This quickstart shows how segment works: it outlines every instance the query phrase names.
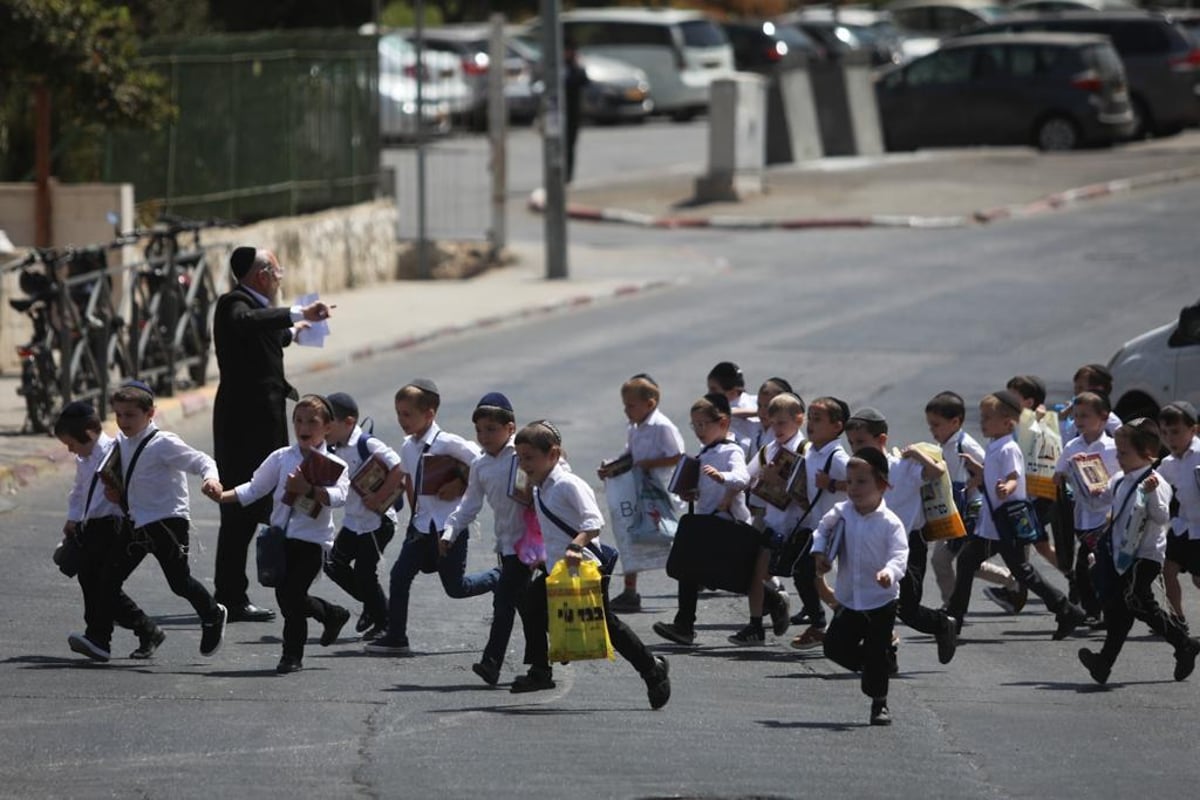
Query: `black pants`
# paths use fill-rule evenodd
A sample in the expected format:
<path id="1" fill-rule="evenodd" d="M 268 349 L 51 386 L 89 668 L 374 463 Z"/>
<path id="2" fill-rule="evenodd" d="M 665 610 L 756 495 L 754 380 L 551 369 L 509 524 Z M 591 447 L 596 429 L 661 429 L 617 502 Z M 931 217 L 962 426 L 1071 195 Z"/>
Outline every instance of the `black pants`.
<path id="1" fill-rule="evenodd" d="M 889 676 L 889 649 L 893 633 L 897 605 L 894 601 L 878 608 L 859 612 L 842 606 L 835 614 L 824 638 L 824 653 L 826 657 L 851 671 L 862 673 L 861 689 L 864 694 L 873 699 L 884 699 L 888 696 Z"/>
<path id="2" fill-rule="evenodd" d="M 124 521 L 115 517 L 106 517 L 86 521 L 78 537 L 83 553 L 77 578 L 82 590 L 84 605 L 85 635 L 92 641 L 98 643 L 96 626 L 103 613 L 105 584 L 104 571 L 118 540 Z M 120 627 L 133 630 L 139 637 L 153 632 L 157 627 L 131 599 L 119 587 L 112 605 L 112 620 Z"/>
<path id="3" fill-rule="evenodd" d="M 1105 593 L 1103 604 L 1107 626 L 1104 644 L 1099 655 L 1110 665 L 1116 661 L 1135 619 L 1143 621 L 1156 633 L 1164 638 L 1177 651 L 1189 641 L 1187 630 L 1169 613 L 1158 604 L 1152 589 L 1161 572 L 1161 563 L 1137 558 L 1123 575 L 1117 575 L 1110 559 L 1106 562 L 1101 552 L 1097 558 L 1096 569 L 1108 570 L 1112 590 Z"/>
<path id="4" fill-rule="evenodd" d="M 1073 505 L 1064 489 L 1060 487 L 1056 501 L 1044 501 L 1048 506 L 1046 519 L 1051 520 L 1053 538 L 1058 568 L 1065 574 L 1071 577 L 1076 560 L 1075 556 L 1076 540 Z M 1043 513 L 1041 508 L 1036 508 L 1039 514 Z"/>
<path id="5" fill-rule="evenodd" d="M 502 556 L 499 578 L 493 590 L 493 616 L 488 640 L 483 651 L 484 661 L 497 665 L 501 663 L 507 650 L 516 614 L 520 613 L 526 634 L 524 663 L 531 663 L 531 641 L 525 619 L 527 608 L 522 601 L 531 584 L 533 571 L 515 555 Z M 539 633 L 540 638 L 545 639 L 545 633 Z"/>
<path id="6" fill-rule="evenodd" d="M 201 583 L 191 576 L 188 562 L 189 520 L 182 518 L 167 518 L 136 529 L 124 526 L 116 538 L 102 577 L 104 587 L 96 618 L 95 631 L 97 638 L 88 637 L 93 643 L 109 649 L 118 600 L 122 585 L 147 555 L 154 555 L 172 592 L 188 601 L 203 622 L 214 621 L 218 615 L 217 604 L 213 597 Z"/>
<path id="7" fill-rule="evenodd" d="M 941 632 L 943 623 L 943 612 L 922 606 L 923 586 L 927 562 L 927 545 L 919 531 L 908 533 L 909 551 L 906 573 L 900 580 L 900 595 L 898 603 L 897 614 L 902 622 L 909 627 L 921 633 L 935 635 Z"/>
<path id="8" fill-rule="evenodd" d="M 999 554 L 1020 585 L 1041 598 L 1048 609 L 1059 616 L 1072 607 L 1067 597 L 1046 582 L 1028 560 L 1024 544 L 1012 539 L 991 540 L 970 536 L 959 555 L 956 564 L 956 585 L 947 607 L 947 612 L 961 623 L 968 610 L 975 574 L 980 564 L 995 554 Z"/>
<path id="9" fill-rule="evenodd" d="M 235 503 L 220 504 L 220 523 L 216 552 L 214 583 L 216 600 L 231 608 L 241 608 L 249 603 L 247 592 L 249 583 L 246 572 L 248 550 L 259 524 L 268 522 L 271 510 L 272 497 L 268 496 L 246 506 Z"/>
<path id="10" fill-rule="evenodd" d="M 378 578 L 377 566 L 387 545 L 394 536 L 395 526 L 391 519 L 382 516 L 380 526 L 372 533 L 359 533 L 343 527 L 338 534 L 324 566 L 325 573 L 348 594 L 362 603 L 366 614 L 375 625 L 386 625 L 388 618 L 387 600 Z"/>
<path id="11" fill-rule="evenodd" d="M 309 589 L 320 572 L 324 558 L 323 548 L 317 544 L 296 539 L 288 538 L 285 542 L 286 571 L 283 581 L 275 590 L 276 599 L 284 619 L 283 642 L 283 655 L 302 659 L 308 628 L 307 621 L 310 617 L 323 624 L 334 605 L 320 598 L 309 595 Z"/>
<path id="12" fill-rule="evenodd" d="M 1102 531 L 1103 530 L 1081 531 L 1081 537 L 1078 543 L 1074 565 L 1074 580 L 1079 604 L 1089 615 L 1098 616 L 1102 609 L 1102 604 L 1091 576 L 1088 560 L 1089 555 L 1093 555 L 1095 551 L 1093 546 L 1088 542 L 1094 542 Z"/>
<path id="13" fill-rule="evenodd" d="M 525 634 L 527 663 L 534 669 L 549 670 L 548 621 L 548 610 L 545 573 L 539 570 L 525 594 L 520 607 Z M 610 576 L 604 576 L 602 580 L 603 605 L 608 633 L 615 651 L 631 664 L 644 677 L 650 675 L 655 668 L 656 662 L 650 650 L 640 639 L 637 634 L 611 612 L 609 601 Z"/>
<path id="14" fill-rule="evenodd" d="M 817 575 L 815 564 L 811 552 L 812 531 L 808 530 L 807 535 L 808 539 L 804 545 L 802 553 L 793 568 L 793 576 L 797 592 L 801 602 L 803 612 L 811 618 L 814 626 L 824 628 L 826 617 L 816 585 Z"/>

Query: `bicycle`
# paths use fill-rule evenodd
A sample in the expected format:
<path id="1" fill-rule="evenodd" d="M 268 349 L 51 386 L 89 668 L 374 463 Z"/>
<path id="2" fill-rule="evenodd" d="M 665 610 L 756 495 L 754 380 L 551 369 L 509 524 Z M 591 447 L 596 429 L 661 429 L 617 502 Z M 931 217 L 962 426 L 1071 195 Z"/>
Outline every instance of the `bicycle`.
<path id="1" fill-rule="evenodd" d="M 56 327 L 50 319 L 58 294 L 57 285 L 53 278 L 56 255 L 52 250 L 34 250 L 22 259 L 4 266 L 3 272 L 20 270 L 19 288 L 27 297 L 10 299 L 9 304 L 15 311 L 29 316 L 33 324 L 33 334 L 28 342 L 16 347 L 21 363 L 21 383 L 16 392 L 26 400 L 26 424 L 36 433 L 48 433 L 53 416 L 59 406 L 61 396 L 58 365 L 55 355 L 56 345 Z M 39 263 L 44 264 L 47 271 L 38 272 L 30 268 Z"/>

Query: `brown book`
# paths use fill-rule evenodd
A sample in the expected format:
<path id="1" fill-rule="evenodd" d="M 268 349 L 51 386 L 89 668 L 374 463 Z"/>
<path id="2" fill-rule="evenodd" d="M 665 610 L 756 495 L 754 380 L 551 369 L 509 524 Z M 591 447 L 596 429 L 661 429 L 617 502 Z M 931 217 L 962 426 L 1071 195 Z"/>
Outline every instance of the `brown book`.
<path id="1" fill-rule="evenodd" d="M 631 453 L 627 453 L 617 458 L 601 462 L 601 468 L 610 477 L 615 477 L 623 474 L 631 470 L 633 466 L 633 459 Z"/>
<path id="2" fill-rule="evenodd" d="M 670 493 L 682 496 L 690 495 L 698 489 L 700 474 L 700 459 L 694 456 L 683 455 L 677 463 L 668 488 Z"/>
<path id="3" fill-rule="evenodd" d="M 420 495 L 435 495 L 447 484 L 457 479 L 466 484 L 469 476 L 469 465 L 449 455 L 433 454 L 424 454 L 422 457 Z"/>
<path id="4" fill-rule="evenodd" d="M 805 460 L 802 455 L 797 457 L 797 463 L 789 479 L 787 490 L 788 496 L 806 512 L 810 510 L 811 504 L 807 487 L 807 468 Z"/>
<path id="5" fill-rule="evenodd" d="M 533 506 L 533 488 L 528 475 L 519 465 L 519 458 L 513 454 L 510 468 L 507 495 L 516 502 L 525 506 Z"/>
<path id="6" fill-rule="evenodd" d="M 359 496 L 364 498 L 377 492 L 386 480 L 390 470 L 378 454 L 374 454 L 360 466 L 359 470 L 350 478 L 350 486 Z M 403 491 L 402 481 L 387 498 L 381 508 L 385 511 L 389 508 L 393 507 Z"/>
<path id="7" fill-rule="evenodd" d="M 310 450 L 300 467 L 300 472 L 311 485 L 326 487 L 335 485 L 345 468 L 345 465 L 316 450 Z M 321 505 L 316 500 L 285 491 L 281 502 L 315 519 L 320 513 Z"/>
<path id="8" fill-rule="evenodd" d="M 1088 494 L 1105 490 L 1109 487 L 1110 476 L 1101 456 L 1094 453 L 1070 459 L 1070 465 L 1077 487 Z"/>
<path id="9" fill-rule="evenodd" d="M 119 494 L 124 494 L 124 477 L 121 471 L 121 459 L 119 445 L 114 443 L 108 454 L 98 468 L 97 472 L 101 481 L 108 488 Z"/>
<path id="10" fill-rule="evenodd" d="M 788 490 L 792 475 L 798 463 L 802 461 L 801 457 L 781 446 L 771 462 L 760 470 L 751 493 L 781 510 L 786 509 L 793 499 Z"/>

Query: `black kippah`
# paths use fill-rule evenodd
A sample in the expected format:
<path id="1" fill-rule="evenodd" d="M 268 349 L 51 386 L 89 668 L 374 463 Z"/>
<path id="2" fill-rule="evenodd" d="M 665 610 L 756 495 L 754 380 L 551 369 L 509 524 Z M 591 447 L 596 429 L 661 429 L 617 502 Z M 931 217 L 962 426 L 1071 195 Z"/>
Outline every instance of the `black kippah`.
<path id="1" fill-rule="evenodd" d="M 240 281 L 248 274 L 253 267 L 256 258 L 257 252 L 256 248 L 247 246 L 240 246 L 234 249 L 230 257 L 230 267 L 235 278 Z"/>

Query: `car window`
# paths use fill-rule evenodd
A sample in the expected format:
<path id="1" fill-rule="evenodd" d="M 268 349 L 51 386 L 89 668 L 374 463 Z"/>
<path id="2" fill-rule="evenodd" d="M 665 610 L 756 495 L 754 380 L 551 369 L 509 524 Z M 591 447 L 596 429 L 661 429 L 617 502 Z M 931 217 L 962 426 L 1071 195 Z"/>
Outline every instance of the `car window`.
<path id="1" fill-rule="evenodd" d="M 1163 26 L 1150 22 L 1140 23 L 1116 25 L 1108 32 L 1117 50 L 1129 54 L 1141 54 L 1164 53 L 1171 49 L 1167 33 Z"/>
<path id="2" fill-rule="evenodd" d="M 940 51 L 913 63 L 907 70 L 907 82 L 910 87 L 965 84 L 971 79 L 974 50 L 970 48 L 956 48 L 956 49 Z"/>
<path id="3" fill-rule="evenodd" d="M 1008 49 L 1008 71 L 1012 77 L 1020 79 L 1033 77 L 1043 71 L 1039 62 L 1039 56 L 1038 49 L 1030 46 L 1015 46 Z M 1044 50 L 1054 50 L 1054 48 L 1040 48 Z"/>
<path id="4" fill-rule="evenodd" d="M 994 80 L 1006 76 L 1008 70 L 1007 63 L 1007 52 L 1009 48 L 997 45 L 976 48 L 976 56 L 974 70 L 975 80 Z"/>
<path id="5" fill-rule="evenodd" d="M 1123 67 L 1119 57 L 1113 48 L 1108 45 L 1095 45 L 1086 49 L 1085 61 L 1095 69 L 1102 78 L 1110 78 L 1122 74 Z"/>
<path id="6" fill-rule="evenodd" d="M 680 24 L 684 45 L 688 47 L 719 47 L 727 44 L 728 40 L 720 27 L 708 20 L 691 20 Z"/>
<path id="7" fill-rule="evenodd" d="M 932 18 L 932 29 L 945 34 L 956 33 L 977 26 L 980 22 L 979 18 L 965 10 L 952 7 L 934 7 Z"/>
<path id="8" fill-rule="evenodd" d="M 917 8 L 897 9 L 892 12 L 893 19 L 898 25 L 911 31 L 926 33 L 932 31 L 930 15 L 930 9 L 918 7 Z"/>

